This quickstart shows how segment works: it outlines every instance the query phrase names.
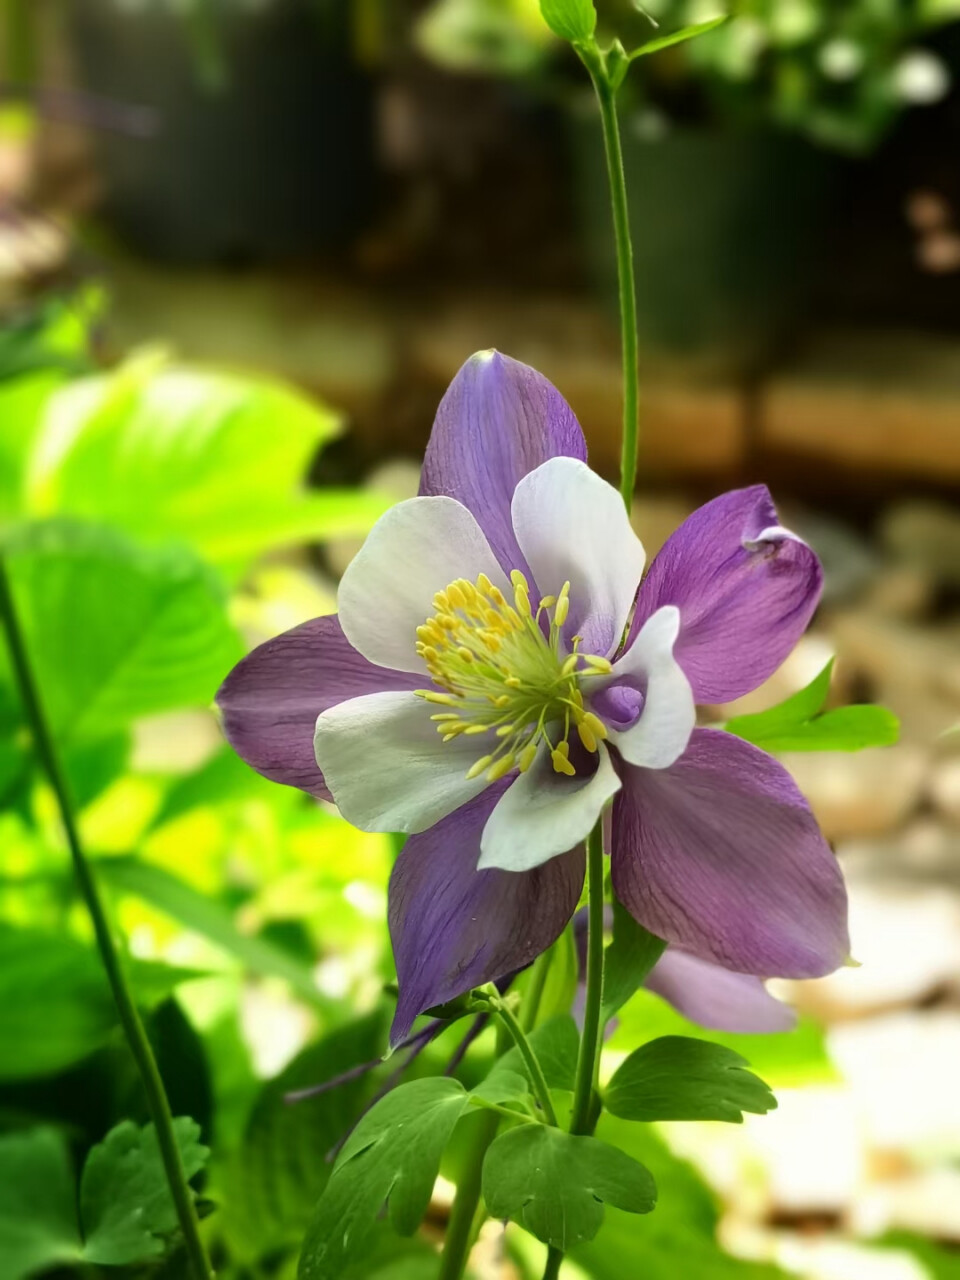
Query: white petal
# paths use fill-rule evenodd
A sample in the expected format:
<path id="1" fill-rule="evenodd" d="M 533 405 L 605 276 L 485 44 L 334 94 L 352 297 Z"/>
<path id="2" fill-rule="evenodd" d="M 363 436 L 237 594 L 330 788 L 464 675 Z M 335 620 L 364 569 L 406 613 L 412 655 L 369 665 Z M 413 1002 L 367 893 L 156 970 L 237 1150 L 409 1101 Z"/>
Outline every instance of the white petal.
<path id="1" fill-rule="evenodd" d="M 374 526 L 361 549 L 343 574 L 338 593 L 338 608 L 341 626 L 349 642 L 371 663 L 402 671 L 421 671 L 424 665 L 416 653 L 416 629 L 435 613 L 432 596 L 460 576 L 472 581 L 482 572 L 503 589 L 507 583 L 474 516 L 459 502 L 446 496 L 412 498 L 391 508 Z"/>
<path id="2" fill-rule="evenodd" d="M 557 594 L 565 581 L 570 580 L 570 612 L 564 636 L 582 635 L 582 651 L 609 657 L 619 643 L 641 578 L 645 559 L 643 548 L 632 529 L 620 494 L 580 460 L 559 456 L 546 462 L 519 481 L 512 501 L 512 518 L 517 540 L 529 564 L 541 594 Z"/>
<path id="3" fill-rule="evenodd" d="M 614 664 L 612 675 L 603 683 L 607 687 L 615 685 L 627 675 L 645 688 L 645 696 L 639 720 L 625 731 L 609 730 L 609 739 L 630 764 L 650 768 L 665 768 L 674 763 L 685 750 L 696 721 L 695 705 L 690 683 L 672 654 L 680 626 L 680 611 L 669 604 L 657 610 L 642 627 L 630 649 Z"/>
<path id="4" fill-rule="evenodd" d="M 429 714 L 436 708 L 411 692 L 382 692 L 351 699 L 321 713 L 316 722 L 314 746 L 317 763 L 344 818 L 364 831 L 418 833 L 428 828 L 478 794 L 487 784 L 483 777 L 468 781 L 465 776 L 472 763 L 485 752 L 474 737 L 460 737 L 444 744 Z"/>
<path id="5" fill-rule="evenodd" d="M 598 770 L 591 778 L 581 780 L 553 772 L 549 751 L 544 746 L 529 771 L 520 775 L 502 797 L 488 819 L 482 834 L 478 869 L 496 867 L 511 871 L 526 871 L 574 847 L 590 833 L 605 805 L 622 786 L 608 751 L 600 746 Z"/>

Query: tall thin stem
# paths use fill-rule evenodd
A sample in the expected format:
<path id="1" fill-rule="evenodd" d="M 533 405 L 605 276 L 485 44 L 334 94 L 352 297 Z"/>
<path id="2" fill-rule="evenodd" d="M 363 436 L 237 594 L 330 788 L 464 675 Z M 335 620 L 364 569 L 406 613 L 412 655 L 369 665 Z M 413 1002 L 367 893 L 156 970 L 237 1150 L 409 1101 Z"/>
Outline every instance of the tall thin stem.
<path id="1" fill-rule="evenodd" d="M 478 1126 L 456 1193 L 446 1233 L 438 1280 L 461 1280 L 477 1229 L 478 1207 L 480 1203 L 483 1159 L 488 1148 L 496 1136 L 501 1118 L 497 1112 L 486 1110 L 478 1120 Z"/>
<path id="2" fill-rule="evenodd" d="M 620 135 L 616 107 L 616 90 L 609 82 L 602 68 L 585 59 L 599 104 L 609 183 L 617 261 L 622 353 L 623 413 L 621 448 L 621 492 L 626 508 L 630 510 L 636 479 L 638 451 L 638 414 L 639 408 L 637 309 L 632 246 L 630 234 L 628 205 Z"/>
<path id="3" fill-rule="evenodd" d="M 106 971 L 122 1027 L 141 1076 L 162 1159 L 194 1280 L 212 1280 L 214 1274 L 199 1232 L 199 1225 L 173 1128 L 172 1115 L 159 1070 L 130 989 L 90 865 L 83 852 L 64 776 L 45 714 L 30 662 L 4 560 L 0 553 L 0 614 L 23 707 L 31 726 L 36 752 L 55 796 L 79 888 L 90 915 L 103 964 Z"/>
<path id="4" fill-rule="evenodd" d="M 558 1123 L 548 1085 L 537 1057 L 520 1023 L 506 1003 L 502 1001 L 495 1009 L 504 1023 L 524 1061 L 533 1084 L 535 1094 L 549 1124 L 556 1126 Z"/>
<path id="5" fill-rule="evenodd" d="M 601 1044 L 600 1029 L 604 959 L 603 935 L 604 923 L 604 880 L 602 822 L 601 817 L 587 840 L 588 932 L 584 1023 L 578 1060 L 570 1131 L 574 1134 L 587 1134 L 592 1127 L 593 1095 L 598 1075 Z"/>

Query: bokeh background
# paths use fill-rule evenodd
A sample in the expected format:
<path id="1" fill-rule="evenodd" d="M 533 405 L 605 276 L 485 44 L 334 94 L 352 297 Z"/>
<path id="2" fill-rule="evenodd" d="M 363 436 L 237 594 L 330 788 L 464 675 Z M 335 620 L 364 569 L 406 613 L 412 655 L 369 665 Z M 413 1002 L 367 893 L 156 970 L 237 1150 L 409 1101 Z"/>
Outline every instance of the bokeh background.
<path id="1" fill-rule="evenodd" d="M 545 29 L 535 0 L 5 0 L 0 7 L 0 512 L 15 589 L 90 851 L 130 947 L 132 970 L 176 1112 L 194 1116 L 213 1152 L 203 1183 L 209 1237 L 224 1278 L 293 1277 L 297 1247 L 345 1123 L 395 1066 L 293 1108 L 281 1096 L 381 1053 L 391 965 L 383 918 L 393 841 L 352 831 L 330 810 L 254 776 L 224 748 L 210 703 L 219 681 L 245 648 L 334 606 L 337 577 L 380 512 L 416 490 L 418 463 L 441 392 L 469 353 L 493 345 L 542 369 L 568 397 L 586 431 L 594 467 L 616 478 L 620 397 L 614 273 L 599 129 L 581 68 Z M 856 968 L 780 992 L 802 1011 L 797 1032 L 769 1038 L 729 1037 L 778 1090 L 779 1111 L 741 1126 L 681 1124 L 620 1135 L 659 1175 L 662 1208 L 647 1222 L 608 1212 L 609 1228 L 568 1265 L 571 1280 L 805 1276 L 812 1280 L 943 1280 L 960 1275 L 960 254 L 960 4 L 955 0 L 739 0 L 725 28 L 636 65 L 622 99 L 642 335 L 640 473 L 634 520 L 650 555 L 697 503 L 728 486 L 763 480 L 827 566 L 824 602 L 811 631 L 775 678 L 736 709 L 760 710 L 805 685 L 835 653 L 834 700 L 882 701 L 901 717 L 901 742 L 890 749 L 789 758 L 849 876 Z M 31 1212 L 17 1196 L 41 1125 L 68 1171 L 124 1116 L 146 1119 L 3 654 L 0 672 L 0 1275 L 141 1275 L 136 1269 L 73 1267 L 35 1231 L 31 1250 L 10 1243 Z M 603 25 L 630 45 L 726 10 L 721 0 L 600 3 Z M 473 1261 L 476 1280 L 539 1276 L 530 1242 L 489 1227 Z M 608 1046 L 607 1067 L 639 1040 L 684 1025 L 660 1001 L 637 995 Z M 431 1276 L 428 1254 L 388 1243 L 366 1280 Z M 457 1041 L 444 1036 L 411 1070 L 441 1071 Z M 425 1235 L 441 1234 L 451 1186 L 440 1182 Z M 58 1212 L 73 1216 L 70 1172 Z"/>

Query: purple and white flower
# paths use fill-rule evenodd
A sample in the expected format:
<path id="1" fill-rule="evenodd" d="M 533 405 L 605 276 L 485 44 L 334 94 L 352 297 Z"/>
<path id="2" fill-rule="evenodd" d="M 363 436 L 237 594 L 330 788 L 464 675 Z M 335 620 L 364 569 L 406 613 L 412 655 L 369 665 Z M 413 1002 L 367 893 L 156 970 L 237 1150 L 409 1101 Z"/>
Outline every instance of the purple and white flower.
<path id="1" fill-rule="evenodd" d="M 762 485 L 725 494 L 696 511 L 666 543 L 642 581 L 644 554 L 616 491 L 587 467 L 581 427 L 558 391 L 535 371 L 493 351 L 469 359 L 441 402 L 424 463 L 420 496 L 395 506 L 379 521 L 341 581 L 337 616 L 318 619 L 267 642 L 238 664 L 217 695 L 226 734 L 240 755 L 264 775 L 334 801 L 348 820 L 361 829 L 409 834 L 391 878 L 389 916 L 400 990 L 392 1040 L 401 1041 L 420 1012 L 531 962 L 557 938 L 578 905 L 584 874 L 583 841 L 612 800 L 609 848 L 614 892 L 639 922 L 679 950 L 695 984 L 701 961 L 747 977 L 814 977 L 831 971 L 847 958 L 846 895 L 837 864 L 794 781 L 771 756 L 721 730 L 697 728 L 695 705 L 730 700 L 758 687 L 788 655 L 816 608 L 823 576 L 813 551 L 782 526 Z"/>

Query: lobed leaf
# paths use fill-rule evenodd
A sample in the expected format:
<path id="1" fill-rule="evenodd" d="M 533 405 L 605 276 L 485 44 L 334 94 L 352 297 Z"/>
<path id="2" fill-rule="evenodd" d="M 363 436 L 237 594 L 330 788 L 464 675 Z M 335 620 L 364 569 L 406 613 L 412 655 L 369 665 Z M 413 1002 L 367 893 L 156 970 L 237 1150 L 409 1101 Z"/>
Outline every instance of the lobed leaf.
<path id="1" fill-rule="evenodd" d="M 593 35 L 596 28 L 597 18 L 593 0 L 540 0 L 541 13 L 546 23 L 555 34 L 563 39 L 574 43 L 589 40 Z"/>
<path id="2" fill-rule="evenodd" d="M 667 1036 L 652 1041 L 635 1051 L 621 1064 L 604 1092 L 604 1104 L 612 1114 L 623 1119 L 646 1121 L 673 1120 L 710 1120 L 742 1123 L 744 1111 L 761 1114 L 776 1108 L 776 1101 L 768 1086 L 747 1069 L 746 1060 L 727 1047 L 703 1040 L 677 1036 Z"/>
<path id="3" fill-rule="evenodd" d="M 652 1176 L 644 1166 L 620 1150 L 592 1137 L 574 1136 L 552 1126 L 533 1124 L 512 1129 L 498 1137 L 488 1150 L 482 1171 L 482 1191 L 489 1213 L 496 1218 L 510 1218 L 547 1244 L 564 1251 L 595 1237 L 602 1223 L 605 1203 L 635 1214 L 651 1212 L 656 1202 L 656 1189 Z"/>
<path id="4" fill-rule="evenodd" d="M 53 1129 L 41 1128 L 0 1137 L 0 1274 L 7 1280 L 26 1280 L 59 1264 L 74 1262 L 81 1257 L 82 1245 L 76 1220 L 74 1179 L 64 1138 Z"/>

